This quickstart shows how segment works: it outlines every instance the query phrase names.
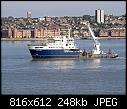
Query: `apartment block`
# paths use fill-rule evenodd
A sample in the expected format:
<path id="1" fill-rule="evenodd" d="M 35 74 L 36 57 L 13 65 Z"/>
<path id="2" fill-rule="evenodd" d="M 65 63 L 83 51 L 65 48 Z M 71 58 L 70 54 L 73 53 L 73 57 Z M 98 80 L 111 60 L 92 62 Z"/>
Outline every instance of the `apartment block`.
<path id="1" fill-rule="evenodd" d="M 97 24 L 98 23 L 104 23 L 104 10 L 103 10 L 97 9 L 99 10 L 95 10 L 95 15 Z"/>

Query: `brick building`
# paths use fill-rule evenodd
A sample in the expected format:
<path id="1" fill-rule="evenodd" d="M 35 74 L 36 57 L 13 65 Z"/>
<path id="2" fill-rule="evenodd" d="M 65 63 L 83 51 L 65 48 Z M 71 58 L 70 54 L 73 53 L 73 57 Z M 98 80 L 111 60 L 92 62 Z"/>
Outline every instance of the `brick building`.
<path id="1" fill-rule="evenodd" d="M 107 30 L 100 30 L 99 35 L 101 37 L 105 37 L 109 36 L 109 31 Z"/>
<path id="2" fill-rule="evenodd" d="M 45 38 L 56 37 L 60 36 L 60 30 L 58 29 L 48 29 L 44 28 L 42 29 L 35 29 L 34 32 L 34 37 L 37 38 Z"/>
<path id="3" fill-rule="evenodd" d="M 9 28 L 5 30 L 2 30 L 2 37 L 7 38 L 45 38 L 56 37 L 60 36 L 60 29 L 49 29 L 45 28 L 35 29 L 21 29 L 13 28 Z"/>
<path id="4" fill-rule="evenodd" d="M 31 30 L 27 29 L 20 29 L 14 28 L 10 30 L 10 35 L 12 31 L 12 37 L 11 35 L 8 37 L 13 38 L 31 38 L 32 34 L 31 36 Z"/>
<path id="5" fill-rule="evenodd" d="M 120 29 L 113 29 L 105 30 L 107 29 L 101 30 L 100 29 L 98 36 L 101 37 L 110 37 L 108 36 L 115 37 L 125 37 L 126 35 L 126 29 L 124 28 Z"/>
<path id="6" fill-rule="evenodd" d="M 120 36 L 125 37 L 126 35 L 126 29 L 114 29 L 112 30 L 111 31 L 111 36 L 114 37 L 122 37 Z"/>

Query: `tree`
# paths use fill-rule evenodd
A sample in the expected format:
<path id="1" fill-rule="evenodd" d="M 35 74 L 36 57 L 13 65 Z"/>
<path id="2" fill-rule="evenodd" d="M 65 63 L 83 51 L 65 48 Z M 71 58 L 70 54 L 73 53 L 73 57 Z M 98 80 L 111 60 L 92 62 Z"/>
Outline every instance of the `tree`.
<path id="1" fill-rule="evenodd" d="M 91 21 L 90 20 L 90 15 L 83 15 L 83 20 Z"/>
<path id="2" fill-rule="evenodd" d="M 14 17 L 13 16 L 9 16 L 8 19 L 10 21 L 14 20 Z"/>

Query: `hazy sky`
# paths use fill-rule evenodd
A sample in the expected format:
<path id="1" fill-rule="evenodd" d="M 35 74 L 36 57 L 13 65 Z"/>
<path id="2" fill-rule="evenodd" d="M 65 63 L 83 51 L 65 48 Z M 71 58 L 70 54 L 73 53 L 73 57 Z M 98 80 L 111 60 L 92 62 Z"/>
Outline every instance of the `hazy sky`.
<path id="1" fill-rule="evenodd" d="M 27 10 L 32 12 L 32 17 L 36 17 L 51 16 L 76 16 L 91 15 L 95 15 L 95 11 L 96 9 L 100 9 L 104 10 L 104 13 L 110 15 L 108 14 L 118 15 L 122 15 L 126 13 L 126 2 L 124 1 L 2 1 L 1 4 L 2 5 L 1 7 L 2 17 L 14 16 L 15 17 L 26 17 Z"/>

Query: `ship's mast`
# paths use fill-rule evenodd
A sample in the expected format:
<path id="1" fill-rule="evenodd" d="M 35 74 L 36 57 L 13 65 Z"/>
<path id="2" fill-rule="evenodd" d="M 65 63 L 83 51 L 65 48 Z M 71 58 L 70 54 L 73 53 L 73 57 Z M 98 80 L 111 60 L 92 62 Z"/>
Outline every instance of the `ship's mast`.
<path id="1" fill-rule="evenodd" d="M 71 28 L 68 27 L 68 36 L 70 39 L 71 35 Z"/>

